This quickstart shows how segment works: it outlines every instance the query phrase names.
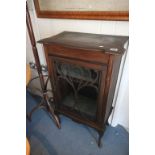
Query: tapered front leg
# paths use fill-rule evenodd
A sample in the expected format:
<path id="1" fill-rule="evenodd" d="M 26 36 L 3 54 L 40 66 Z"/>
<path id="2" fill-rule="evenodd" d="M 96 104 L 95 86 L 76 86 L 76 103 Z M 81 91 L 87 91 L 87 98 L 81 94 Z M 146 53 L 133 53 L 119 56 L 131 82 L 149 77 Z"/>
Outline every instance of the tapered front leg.
<path id="1" fill-rule="evenodd" d="M 103 135 L 104 132 L 102 131 L 98 131 L 99 136 L 98 139 L 98 146 L 101 147 L 101 139 Z"/>

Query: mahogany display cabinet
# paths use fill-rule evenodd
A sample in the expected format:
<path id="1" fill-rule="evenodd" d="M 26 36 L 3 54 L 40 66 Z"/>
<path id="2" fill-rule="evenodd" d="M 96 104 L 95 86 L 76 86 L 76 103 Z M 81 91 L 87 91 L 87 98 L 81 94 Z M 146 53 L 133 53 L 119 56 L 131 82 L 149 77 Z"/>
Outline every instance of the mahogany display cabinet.
<path id="1" fill-rule="evenodd" d="M 95 34 L 84 33 L 74 32 L 69 32 L 65 31 L 57 35 L 38 41 L 38 42 L 43 44 L 47 63 L 49 76 L 53 92 L 53 97 L 56 114 L 62 114 L 69 117 L 73 120 L 77 122 L 82 123 L 96 129 L 99 134 L 98 143 L 99 147 L 101 143 L 101 138 L 104 132 L 112 107 L 113 100 L 121 59 L 125 51 L 124 45 L 128 40 L 128 36 L 115 36 Z"/>

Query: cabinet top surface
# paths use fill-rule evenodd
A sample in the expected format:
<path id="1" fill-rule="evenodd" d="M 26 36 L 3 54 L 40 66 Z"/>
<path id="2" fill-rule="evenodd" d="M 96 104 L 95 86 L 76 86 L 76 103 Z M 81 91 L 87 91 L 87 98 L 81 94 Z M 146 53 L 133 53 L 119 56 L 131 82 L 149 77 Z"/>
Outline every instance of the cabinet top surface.
<path id="1" fill-rule="evenodd" d="M 65 31 L 57 35 L 47 38 L 38 41 L 38 43 L 49 44 L 57 44 L 63 46 L 71 47 L 72 48 L 88 50 L 91 52 L 92 51 L 99 51 L 114 54 L 123 54 L 125 50 L 124 46 L 125 44 L 128 40 L 128 36 L 117 36 L 107 35 L 95 34 L 85 33 L 73 32 Z"/>

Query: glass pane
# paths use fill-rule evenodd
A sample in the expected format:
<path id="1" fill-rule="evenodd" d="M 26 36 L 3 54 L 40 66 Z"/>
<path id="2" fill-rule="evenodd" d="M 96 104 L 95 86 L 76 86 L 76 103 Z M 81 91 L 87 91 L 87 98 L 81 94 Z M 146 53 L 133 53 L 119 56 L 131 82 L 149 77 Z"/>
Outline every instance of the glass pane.
<path id="1" fill-rule="evenodd" d="M 66 108 L 66 109 L 74 112 L 82 117 L 85 117 L 92 120 L 95 120 L 96 118 L 97 105 L 99 84 L 99 71 L 95 71 L 95 70 L 75 65 L 57 62 L 55 62 L 55 65 L 58 82 L 57 83 L 57 90 L 59 91 L 60 97 L 60 101 L 59 106 L 60 104 L 61 108 Z"/>

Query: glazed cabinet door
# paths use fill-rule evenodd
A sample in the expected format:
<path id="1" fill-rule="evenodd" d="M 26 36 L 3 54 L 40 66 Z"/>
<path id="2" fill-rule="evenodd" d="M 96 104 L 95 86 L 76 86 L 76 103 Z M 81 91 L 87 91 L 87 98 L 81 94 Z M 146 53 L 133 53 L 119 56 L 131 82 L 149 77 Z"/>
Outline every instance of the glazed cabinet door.
<path id="1" fill-rule="evenodd" d="M 54 97 L 56 108 L 59 110 L 69 114 L 71 116 L 77 117 L 80 119 L 88 120 L 96 123 L 97 124 L 101 124 L 102 118 L 102 113 L 104 93 L 104 89 L 107 66 L 105 65 L 94 64 L 82 61 L 73 60 L 69 59 L 50 56 L 50 64 L 52 71 L 51 70 L 52 81 L 51 81 L 54 88 Z"/>

